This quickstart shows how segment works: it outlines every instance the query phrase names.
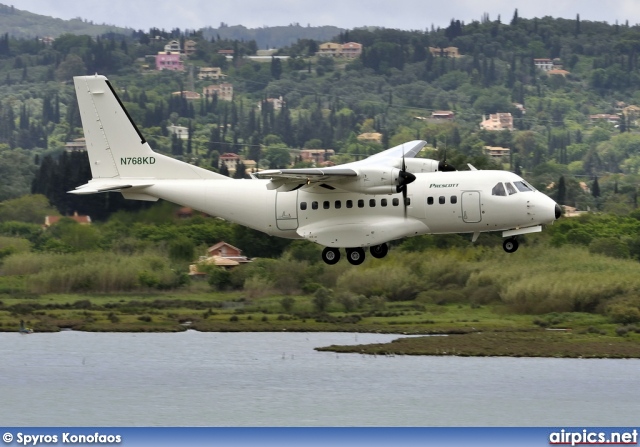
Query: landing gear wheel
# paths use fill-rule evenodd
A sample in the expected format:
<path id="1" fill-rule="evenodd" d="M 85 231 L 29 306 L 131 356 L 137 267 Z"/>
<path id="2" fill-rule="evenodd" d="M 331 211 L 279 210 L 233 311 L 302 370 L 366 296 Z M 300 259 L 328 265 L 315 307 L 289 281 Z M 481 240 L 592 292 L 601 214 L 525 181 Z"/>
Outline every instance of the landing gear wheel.
<path id="1" fill-rule="evenodd" d="M 327 264 L 332 265 L 337 263 L 340 259 L 340 252 L 337 248 L 325 247 L 322 253 L 322 260 Z"/>
<path id="2" fill-rule="evenodd" d="M 358 247 L 358 248 L 347 249 L 347 258 L 349 262 L 353 265 L 361 265 L 365 258 L 365 253 L 363 249 Z"/>
<path id="3" fill-rule="evenodd" d="M 380 259 L 386 256 L 389 250 L 388 244 L 384 243 L 383 244 L 372 246 L 370 248 L 370 254 L 374 257 Z"/>
<path id="4" fill-rule="evenodd" d="M 508 253 L 513 253 L 518 250 L 519 244 L 516 238 L 511 238 L 507 239 L 503 242 L 503 249 Z"/>

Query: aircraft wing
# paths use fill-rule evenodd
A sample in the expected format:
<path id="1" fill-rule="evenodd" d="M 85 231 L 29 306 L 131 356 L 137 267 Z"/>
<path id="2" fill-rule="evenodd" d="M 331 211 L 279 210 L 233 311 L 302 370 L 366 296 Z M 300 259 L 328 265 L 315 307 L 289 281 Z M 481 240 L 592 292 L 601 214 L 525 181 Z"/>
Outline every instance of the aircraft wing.
<path id="1" fill-rule="evenodd" d="M 345 185 L 366 177 L 381 175 L 386 180 L 390 178 L 392 169 L 400 169 L 402 165 L 402 158 L 414 158 L 427 143 L 421 140 L 415 140 L 389 149 L 362 160 L 341 165 L 323 168 L 281 169 L 264 170 L 253 174 L 256 178 L 272 180 L 267 186 L 268 189 L 277 189 L 281 191 L 288 191 L 318 183 L 336 187 L 344 189 Z"/>
<path id="2" fill-rule="evenodd" d="M 404 156 L 406 158 L 414 158 L 423 148 L 426 144 L 426 141 L 422 140 L 414 140 L 394 147 L 373 155 L 361 161 L 366 163 L 375 162 L 384 159 L 400 159 Z"/>

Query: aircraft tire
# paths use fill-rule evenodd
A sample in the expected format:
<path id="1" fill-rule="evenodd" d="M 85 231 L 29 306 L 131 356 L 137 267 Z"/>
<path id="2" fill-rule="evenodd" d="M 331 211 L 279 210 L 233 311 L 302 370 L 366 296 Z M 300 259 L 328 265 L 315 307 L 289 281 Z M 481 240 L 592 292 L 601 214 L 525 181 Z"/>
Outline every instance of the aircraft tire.
<path id="1" fill-rule="evenodd" d="M 503 242 L 503 249 L 508 253 L 513 253 L 518 250 L 519 244 L 516 238 L 511 238 L 507 239 Z"/>
<path id="2" fill-rule="evenodd" d="M 327 264 L 332 265 L 337 263 L 340 259 L 340 252 L 338 249 L 329 247 L 325 247 L 322 253 L 322 260 Z"/>
<path id="3" fill-rule="evenodd" d="M 389 249 L 389 246 L 385 243 L 379 245 L 371 246 L 369 250 L 371 255 L 376 258 L 380 259 L 385 257 L 388 253 Z"/>
<path id="4" fill-rule="evenodd" d="M 365 253 L 363 249 L 359 247 L 357 248 L 347 249 L 347 258 L 349 262 L 353 265 L 359 265 L 363 263 L 365 258 Z"/>

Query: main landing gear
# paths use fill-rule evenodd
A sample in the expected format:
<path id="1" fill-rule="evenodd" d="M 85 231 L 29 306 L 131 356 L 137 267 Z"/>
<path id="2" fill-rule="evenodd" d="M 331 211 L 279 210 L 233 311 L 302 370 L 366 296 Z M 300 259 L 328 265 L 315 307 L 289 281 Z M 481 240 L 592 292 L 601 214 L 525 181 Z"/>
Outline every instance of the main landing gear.
<path id="1" fill-rule="evenodd" d="M 360 247 L 354 248 L 346 248 L 346 254 L 347 260 L 353 265 L 359 265 L 363 263 L 365 259 L 365 253 L 364 249 Z M 326 263 L 330 265 L 336 264 L 340 259 L 340 252 L 338 248 L 329 247 L 325 247 L 322 253 L 322 260 Z M 389 250 L 388 244 L 384 243 L 376 246 L 371 246 L 369 250 L 371 255 L 376 258 L 382 258 L 386 256 Z"/>
<path id="2" fill-rule="evenodd" d="M 518 240 L 514 237 L 506 239 L 503 243 L 503 249 L 508 253 L 513 253 L 518 250 L 519 245 Z"/>

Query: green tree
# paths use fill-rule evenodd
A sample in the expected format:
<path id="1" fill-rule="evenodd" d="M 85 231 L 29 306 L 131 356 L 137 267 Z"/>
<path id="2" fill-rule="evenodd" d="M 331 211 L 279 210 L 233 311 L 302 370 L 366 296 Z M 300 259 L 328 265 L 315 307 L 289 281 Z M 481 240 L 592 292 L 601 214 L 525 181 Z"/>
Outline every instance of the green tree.
<path id="1" fill-rule="evenodd" d="M 327 310 L 330 303 L 332 299 L 333 291 L 324 287 L 319 287 L 315 292 L 312 300 L 314 307 L 317 312 L 324 312 Z"/>
<path id="2" fill-rule="evenodd" d="M 557 195 L 556 199 L 557 203 L 561 204 L 565 204 L 566 202 L 566 198 L 567 192 L 566 187 L 565 180 L 564 176 L 561 176 L 558 182 Z"/>
<path id="3" fill-rule="evenodd" d="M 50 215 L 60 216 L 60 214 L 55 208 L 50 205 L 48 200 L 44 195 L 38 194 L 33 195 L 27 195 L 17 198 L 0 202 L 0 222 L 15 221 L 26 222 L 31 223 L 44 224 L 45 216 Z"/>

